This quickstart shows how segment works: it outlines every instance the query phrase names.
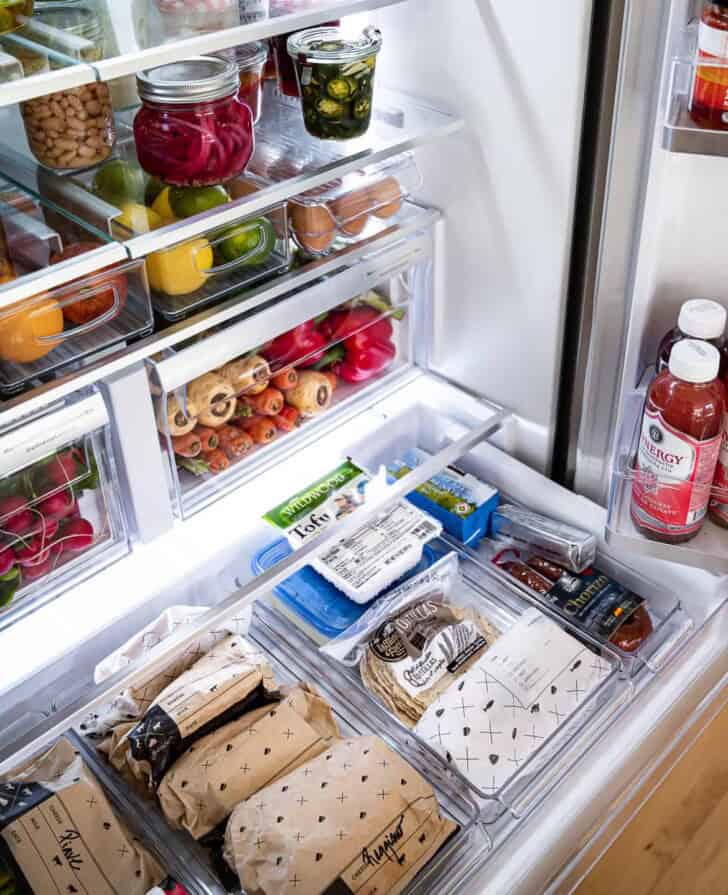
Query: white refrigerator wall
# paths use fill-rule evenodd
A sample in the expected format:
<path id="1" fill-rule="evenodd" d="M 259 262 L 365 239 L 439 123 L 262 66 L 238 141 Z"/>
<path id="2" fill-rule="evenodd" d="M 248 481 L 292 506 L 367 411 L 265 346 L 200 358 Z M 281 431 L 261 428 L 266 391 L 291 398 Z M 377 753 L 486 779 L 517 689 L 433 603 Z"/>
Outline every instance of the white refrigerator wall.
<path id="1" fill-rule="evenodd" d="M 562 339 L 592 6 L 591 0 L 551 0 L 525 5 L 506 0 L 459 0 L 444 5 L 436 0 L 414 0 L 367 17 L 382 28 L 385 43 L 377 76 L 383 83 L 448 107 L 465 119 L 466 129 L 459 137 L 433 145 L 420 152 L 425 180 L 421 199 L 442 209 L 447 217 L 444 287 L 438 297 L 434 366 L 446 376 L 512 409 L 521 418 L 515 454 L 540 470 L 549 469 L 561 362 Z"/>

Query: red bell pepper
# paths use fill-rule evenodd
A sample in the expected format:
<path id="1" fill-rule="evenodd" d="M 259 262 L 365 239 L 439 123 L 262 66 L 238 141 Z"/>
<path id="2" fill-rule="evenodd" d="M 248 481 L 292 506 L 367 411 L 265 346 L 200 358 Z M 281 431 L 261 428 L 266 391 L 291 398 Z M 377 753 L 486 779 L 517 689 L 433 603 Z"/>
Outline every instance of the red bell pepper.
<path id="1" fill-rule="evenodd" d="M 309 367 L 318 363 L 324 355 L 327 344 L 327 340 L 317 328 L 317 319 L 312 319 L 279 336 L 262 351 L 267 360 L 277 367 L 289 365 L 304 367 Z"/>
<path id="2" fill-rule="evenodd" d="M 361 306 L 332 312 L 321 324 L 320 328 L 327 342 L 336 344 L 328 351 L 317 365 L 319 369 L 330 369 L 345 381 L 353 383 L 365 382 L 387 368 L 396 355 L 396 347 L 392 340 L 393 330 L 391 320 L 372 307 Z"/>

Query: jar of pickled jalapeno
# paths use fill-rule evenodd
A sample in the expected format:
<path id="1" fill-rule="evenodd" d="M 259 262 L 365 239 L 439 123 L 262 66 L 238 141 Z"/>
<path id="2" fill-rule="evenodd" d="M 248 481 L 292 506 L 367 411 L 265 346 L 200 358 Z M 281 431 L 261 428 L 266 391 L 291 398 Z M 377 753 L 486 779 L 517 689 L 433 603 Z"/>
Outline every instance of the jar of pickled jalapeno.
<path id="1" fill-rule="evenodd" d="M 367 130 L 371 119 L 376 58 L 381 48 L 382 38 L 380 31 L 370 25 L 359 36 L 351 37 L 341 28 L 323 27 L 310 29 L 293 34 L 288 41 L 288 52 L 294 62 L 306 129 L 310 134 L 321 139 L 349 139 L 362 136 Z"/>

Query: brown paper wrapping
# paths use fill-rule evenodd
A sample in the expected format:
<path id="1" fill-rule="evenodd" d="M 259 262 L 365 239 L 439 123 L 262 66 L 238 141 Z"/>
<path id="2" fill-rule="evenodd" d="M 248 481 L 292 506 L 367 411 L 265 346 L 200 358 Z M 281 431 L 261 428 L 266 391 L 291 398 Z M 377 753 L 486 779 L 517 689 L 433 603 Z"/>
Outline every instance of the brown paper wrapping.
<path id="1" fill-rule="evenodd" d="M 165 776 L 158 790 L 161 807 L 170 825 L 187 829 L 194 838 L 199 839 L 224 821 L 238 804 L 281 776 L 286 774 L 325 751 L 333 738 L 338 736 L 338 728 L 330 706 L 305 683 L 293 688 L 282 702 L 253 711 L 201 739 L 182 756 Z"/>
<path id="2" fill-rule="evenodd" d="M 240 635 L 229 635 L 161 691 L 143 717 L 114 749 L 113 763 L 118 769 L 121 763 L 119 750 L 124 742 L 125 760 L 131 774 L 152 789 L 156 788 L 171 765 L 196 740 L 257 706 L 271 702 L 278 697 L 276 684 L 271 668 L 261 653 Z"/>
<path id="3" fill-rule="evenodd" d="M 167 875 L 153 858 L 116 818 L 101 787 L 68 741 L 62 739 L 50 750 L 20 770 L 6 776 L 0 786 L 0 832 L 35 895 L 54 895 L 58 893 L 92 893 L 96 895 L 144 895 Z"/>
<path id="4" fill-rule="evenodd" d="M 225 839 L 225 858 L 238 874 L 244 888 L 253 895 L 320 895 L 327 892 L 374 892 L 378 895 L 398 895 L 457 829 L 456 825 L 442 818 L 432 788 L 411 766 L 374 736 L 335 741 L 326 752 L 267 787 L 236 808 L 229 821 Z"/>

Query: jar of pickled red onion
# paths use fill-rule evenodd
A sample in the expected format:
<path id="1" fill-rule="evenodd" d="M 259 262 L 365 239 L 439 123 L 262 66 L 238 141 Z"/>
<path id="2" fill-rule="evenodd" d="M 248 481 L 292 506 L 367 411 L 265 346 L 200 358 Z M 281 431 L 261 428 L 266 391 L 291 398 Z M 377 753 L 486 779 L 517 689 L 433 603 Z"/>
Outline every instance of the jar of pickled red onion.
<path id="1" fill-rule="evenodd" d="M 138 161 L 147 173 L 173 186 L 207 186 L 221 183 L 242 174 L 254 150 L 253 116 L 249 107 L 239 96 L 239 75 L 237 65 L 223 58 L 202 56 L 160 66 L 137 74 L 137 86 L 142 105 L 134 120 L 134 132 Z"/>

